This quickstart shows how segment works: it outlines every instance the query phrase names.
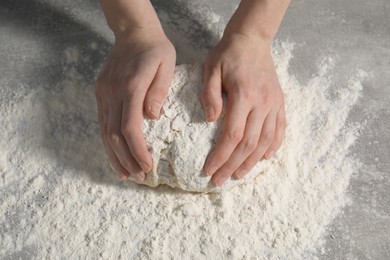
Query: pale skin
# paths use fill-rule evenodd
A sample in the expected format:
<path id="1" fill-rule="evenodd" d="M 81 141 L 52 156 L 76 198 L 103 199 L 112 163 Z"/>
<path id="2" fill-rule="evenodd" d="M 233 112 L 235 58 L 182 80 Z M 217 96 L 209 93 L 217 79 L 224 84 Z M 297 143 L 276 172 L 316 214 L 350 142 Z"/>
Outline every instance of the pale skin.
<path id="1" fill-rule="evenodd" d="M 221 116 L 223 102 L 222 91 L 228 95 L 222 133 L 215 147 L 206 160 L 204 167 L 205 174 L 212 176 L 211 181 L 219 187 L 230 177 L 243 178 L 255 165 L 260 159 L 270 159 L 281 146 L 285 133 L 286 123 L 283 93 L 277 77 L 271 53 L 271 44 L 289 4 L 289 0 L 242 0 L 239 6 L 226 27 L 222 39 L 209 53 L 204 63 L 204 78 L 201 100 L 207 122 L 215 121 Z M 97 79 L 96 93 L 102 141 L 111 164 L 119 179 L 124 180 L 132 176 L 141 182 L 152 168 L 152 159 L 147 147 L 141 127 L 145 116 L 158 120 L 173 76 L 176 58 L 175 48 L 166 36 L 151 3 L 145 0 L 99 0 L 107 20 L 115 36 L 115 43 Z"/>

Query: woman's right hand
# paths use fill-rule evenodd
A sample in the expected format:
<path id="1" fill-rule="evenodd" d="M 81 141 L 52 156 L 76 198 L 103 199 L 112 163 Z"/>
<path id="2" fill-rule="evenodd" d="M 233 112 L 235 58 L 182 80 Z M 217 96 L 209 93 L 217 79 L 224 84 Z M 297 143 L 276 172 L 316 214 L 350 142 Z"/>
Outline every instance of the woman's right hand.
<path id="1" fill-rule="evenodd" d="M 116 38 L 116 41 L 97 79 L 96 86 L 96 95 L 101 133 L 101 137 L 112 167 L 120 179 L 124 180 L 131 176 L 141 181 L 145 178 L 145 174 L 152 169 L 152 159 L 147 147 L 142 130 L 144 113 L 152 119 L 158 119 L 169 89 L 174 72 L 176 60 L 175 48 L 161 29 L 140 29 Z"/>

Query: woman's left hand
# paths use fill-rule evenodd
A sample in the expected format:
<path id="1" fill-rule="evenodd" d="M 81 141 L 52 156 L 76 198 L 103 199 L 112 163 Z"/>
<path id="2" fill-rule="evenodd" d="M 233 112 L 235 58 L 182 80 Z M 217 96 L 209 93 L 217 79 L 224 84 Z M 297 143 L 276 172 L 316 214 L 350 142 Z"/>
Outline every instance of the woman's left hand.
<path id="1" fill-rule="evenodd" d="M 271 158 L 281 145 L 284 138 L 286 124 L 283 92 L 280 86 L 271 54 L 270 44 L 262 42 L 257 38 L 239 34 L 225 35 L 218 44 L 210 52 L 204 64 L 204 84 L 201 99 L 207 120 L 214 121 L 218 119 L 222 111 L 222 89 L 227 93 L 227 102 L 222 133 L 215 148 L 210 154 L 203 168 L 207 175 L 212 176 L 212 180 L 215 185 L 220 186 L 230 177 L 243 178 L 263 157 L 267 159 Z"/>

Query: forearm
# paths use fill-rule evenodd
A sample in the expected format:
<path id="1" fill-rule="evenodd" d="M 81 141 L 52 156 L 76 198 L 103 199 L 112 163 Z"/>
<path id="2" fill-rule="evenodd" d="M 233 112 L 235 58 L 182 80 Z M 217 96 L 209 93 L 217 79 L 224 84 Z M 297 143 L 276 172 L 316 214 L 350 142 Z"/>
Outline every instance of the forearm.
<path id="1" fill-rule="evenodd" d="M 114 33 L 116 38 L 119 38 L 123 35 L 130 34 L 137 30 L 162 30 L 162 28 L 156 13 L 155 13 L 154 9 L 149 0 L 100 0 L 100 4 L 106 17 L 107 23 Z"/>
<path id="2" fill-rule="evenodd" d="M 239 6 L 229 22 L 225 30 L 224 35 L 239 34 L 250 37 L 255 37 L 268 44 L 270 44 L 275 36 L 282 21 L 284 15 L 291 0 L 242 0 Z"/>

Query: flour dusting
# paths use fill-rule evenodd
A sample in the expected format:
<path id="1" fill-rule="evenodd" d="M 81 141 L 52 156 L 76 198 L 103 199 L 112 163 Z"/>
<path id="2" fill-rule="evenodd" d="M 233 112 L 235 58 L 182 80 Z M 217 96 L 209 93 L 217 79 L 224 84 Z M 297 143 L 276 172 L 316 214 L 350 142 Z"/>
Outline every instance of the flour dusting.
<path id="1" fill-rule="evenodd" d="M 82 258 L 125 259 L 312 259 L 319 253 L 323 244 L 327 225 L 331 222 L 348 200 L 345 194 L 351 174 L 357 171 L 360 164 L 349 152 L 358 135 L 359 123 L 346 123 L 349 112 L 360 96 L 365 73 L 358 70 L 344 85 L 334 85 L 332 75 L 337 68 L 337 63 L 333 57 L 325 57 L 318 62 L 318 72 L 305 84 L 301 84 L 288 71 L 292 56 L 293 45 L 286 43 L 274 45 L 273 53 L 280 81 L 285 94 L 288 126 L 284 143 L 268 170 L 249 183 L 220 194 L 193 194 L 163 186 L 152 188 L 132 183 L 118 183 L 112 173 L 100 142 L 94 93 L 94 89 L 72 65 L 77 59 L 75 50 L 65 50 L 64 57 L 69 57 L 69 63 L 57 85 L 32 88 L 21 81 L 16 89 L 9 87 L 9 82 L 0 80 L 0 129 L 2 136 L 0 144 L 0 258 L 14 257 L 23 252 L 33 259 Z"/>
<path id="2" fill-rule="evenodd" d="M 218 187 L 211 183 L 211 178 L 204 173 L 203 167 L 207 157 L 218 140 L 221 130 L 222 123 L 224 118 L 225 110 L 223 109 L 221 115 L 217 121 L 210 123 L 206 121 L 200 100 L 200 96 L 202 87 L 202 66 L 197 65 L 181 65 L 176 67 L 174 75 L 167 99 L 163 107 L 161 116 L 159 120 L 150 120 L 146 118 L 143 125 L 143 130 L 153 161 L 153 170 L 147 174 L 146 178 L 143 182 L 139 182 L 135 179 L 129 178 L 133 181 L 154 187 L 160 184 L 166 184 L 172 187 L 179 188 L 187 191 L 200 192 L 219 192 L 229 190 L 233 187 L 242 183 L 251 181 L 255 177 L 264 172 L 272 165 L 273 160 L 261 160 L 251 169 L 243 179 L 229 178 L 222 187 Z"/>

